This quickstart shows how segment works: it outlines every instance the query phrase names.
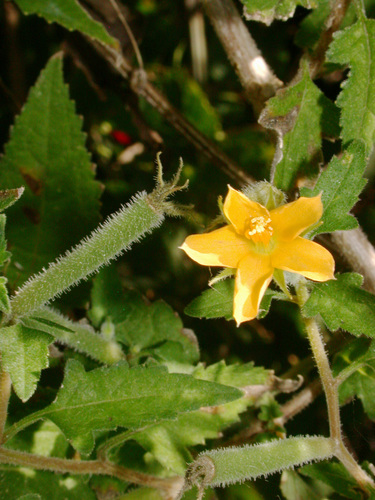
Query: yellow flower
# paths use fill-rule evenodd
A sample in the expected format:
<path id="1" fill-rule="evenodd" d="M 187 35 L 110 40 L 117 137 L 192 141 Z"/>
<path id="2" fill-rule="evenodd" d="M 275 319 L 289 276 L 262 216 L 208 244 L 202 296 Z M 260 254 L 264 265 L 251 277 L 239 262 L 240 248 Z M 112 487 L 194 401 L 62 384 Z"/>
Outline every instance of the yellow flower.
<path id="1" fill-rule="evenodd" d="M 188 236 L 181 247 L 189 257 L 201 265 L 237 268 L 235 285 L 233 315 L 238 325 L 257 316 L 261 300 L 271 280 L 275 269 L 293 272 L 316 281 L 324 281 L 334 278 L 334 258 L 323 246 L 298 236 L 321 219 L 323 209 L 320 195 L 312 198 L 302 198 L 269 211 L 262 205 L 249 199 L 242 193 L 230 187 L 224 203 L 224 213 L 230 224 L 209 233 Z"/>

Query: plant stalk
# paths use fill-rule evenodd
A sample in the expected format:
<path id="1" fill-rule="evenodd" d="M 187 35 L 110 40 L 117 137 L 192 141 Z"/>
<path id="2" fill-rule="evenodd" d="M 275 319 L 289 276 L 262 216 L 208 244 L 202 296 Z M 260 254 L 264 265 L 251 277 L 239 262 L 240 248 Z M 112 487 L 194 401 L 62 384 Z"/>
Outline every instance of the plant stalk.
<path id="1" fill-rule="evenodd" d="M 6 422 L 7 416 L 7 410 L 10 396 L 11 388 L 11 380 L 9 374 L 2 369 L 1 368 L 0 375 L 0 443 L 3 443 L 4 430 Z"/>
<path id="2" fill-rule="evenodd" d="M 316 362 L 325 395 L 327 404 L 330 434 L 331 439 L 335 442 L 335 455 L 343 464 L 349 472 L 356 480 L 363 490 L 367 490 L 368 485 L 374 487 L 375 483 L 365 472 L 354 459 L 344 444 L 341 429 L 339 401 L 338 389 L 339 381 L 334 379 L 332 373 L 322 337 L 315 319 L 302 317 L 303 319 L 313 355 Z M 305 283 L 301 282 L 297 288 L 298 305 L 302 308 L 308 297 L 308 291 Z"/>

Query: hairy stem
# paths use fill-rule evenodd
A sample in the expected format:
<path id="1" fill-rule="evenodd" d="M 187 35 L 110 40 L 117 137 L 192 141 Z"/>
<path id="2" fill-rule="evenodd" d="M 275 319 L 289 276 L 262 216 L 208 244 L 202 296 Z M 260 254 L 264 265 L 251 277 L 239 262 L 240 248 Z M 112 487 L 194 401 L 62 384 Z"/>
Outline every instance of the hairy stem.
<path id="1" fill-rule="evenodd" d="M 2 369 L 1 368 L 0 375 L 0 443 L 3 443 L 4 430 L 6 422 L 7 416 L 7 412 L 10 395 L 11 389 L 11 380 L 9 374 Z"/>
<path id="2" fill-rule="evenodd" d="M 173 489 L 178 489 L 182 481 L 181 477 L 164 478 L 159 478 L 135 471 L 106 461 L 94 460 L 83 461 L 41 456 L 0 447 L 0 463 L 29 467 L 39 470 L 48 470 L 59 473 L 108 475 L 113 476 L 125 481 L 140 485 L 152 487 L 165 491 L 169 491 Z"/>
<path id="3" fill-rule="evenodd" d="M 354 459 L 347 449 L 342 438 L 340 414 L 338 388 L 338 381 L 334 379 L 332 373 L 322 337 L 315 319 L 302 317 L 303 319 L 310 344 L 317 366 L 325 394 L 328 412 L 330 435 L 335 444 L 335 456 L 339 459 L 362 488 L 366 490 L 366 486 L 375 486 L 374 482 L 363 470 Z M 307 285 L 301 281 L 297 288 L 297 295 L 300 307 L 305 303 L 308 297 Z"/>

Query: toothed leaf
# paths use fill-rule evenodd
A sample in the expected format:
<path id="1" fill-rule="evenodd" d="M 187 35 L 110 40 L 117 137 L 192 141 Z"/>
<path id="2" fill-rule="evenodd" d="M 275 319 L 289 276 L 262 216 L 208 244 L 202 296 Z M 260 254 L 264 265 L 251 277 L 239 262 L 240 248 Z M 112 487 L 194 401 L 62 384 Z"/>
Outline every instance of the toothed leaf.
<path id="1" fill-rule="evenodd" d="M 197 380 L 193 376 L 170 373 L 162 366 L 129 368 L 127 364 L 123 362 L 108 368 L 100 368 L 86 373 L 78 361 L 71 360 L 67 365 L 64 382 L 58 393 L 56 400 L 39 415 L 43 418 L 48 418 L 58 425 L 68 439 L 77 450 L 85 454 L 90 453 L 94 445 L 94 431 L 115 429 L 119 426 L 134 429 L 140 428 L 147 423 L 176 418 L 179 413 L 190 412 L 204 406 L 212 406 L 242 398 L 242 392 L 234 388 L 218 384 Z"/>
<path id="2" fill-rule="evenodd" d="M 63 81 L 62 64 L 61 57 L 52 57 L 33 88 L 21 113 L 17 118 L 3 156 L 0 161 L 0 187 L 4 189 L 26 185 L 25 191 L 20 201 L 8 209 L 7 238 L 12 248 L 12 262 L 7 271 L 12 286 L 19 285 L 32 274 L 40 270 L 65 250 L 77 242 L 98 222 L 100 189 L 98 183 L 94 181 L 94 174 L 90 158 L 85 148 L 85 136 L 82 132 L 82 120 L 76 115 L 73 102 L 69 100 L 68 90 Z"/>
<path id="3" fill-rule="evenodd" d="M 357 23 L 335 34 L 334 39 L 328 51 L 327 56 L 327 61 L 350 67 L 350 72 L 348 78 L 342 86 L 342 90 L 337 100 L 337 104 L 341 109 L 341 117 L 340 122 L 342 129 L 342 138 L 345 145 L 355 139 L 364 140 L 366 147 L 366 154 L 369 155 L 372 150 L 375 137 L 375 65 L 373 56 L 375 49 L 375 20 L 361 18 Z"/>
<path id="4" fill-rule="evenodd" d="M 275 186 L 285 191 L 291 190 L 298 176 L 311 176 L 317 174 L 319 165 L 323 159 L 321 149 L 322 133 L 335 137 L 339 134 L 338 121 L 338 110 L 332 102 L 328 99 L 324 95 L 312 81 L 310 77 L 308 63 L 303 61 L 298 80 L 288 87 L 278 92 L 276 96 L 270 99 L 262 113 L 259 121 L 263 126 L 276 130 L 280 140 L 276 156 L 279 160 L 276 166 L 274 180 Z"/>
<path id="5" fill-rule="evenodd" d="M 301 6 L 308 9 L 317 7 L 319 0 L 246 0 L 241 0 L 244 5 L 244 15 L 248 20 L 259 21 L 269 25 L 276 19 L 285 21 L 294 15 L 294 12 L 297 6 Z"/>
<path id="6" fill-rule="evenodd" d="M 322 233 L 332 232 L 338 230 L 347 230 L 355 228 L 358 224 L 354 216 L 348 213 L 358 200 L 359 195 L 367 182 L 363 177 L 366 166 L 364 143 L 360 141 L 354 141 L 344 152 L 341 158 L 334 157 L 320 176 L 313 190 L 303 188 L 300 195 L 309 197 L 316 196 L 321 193 L 323 206 L 322 224 L 319 225 L 310 233 L 312 237 Z"/>
<path id="7" fill-rule="evenodd" d="M 0 348 L 4 369 L 9 373 L 12 383 L 14 389 L 19 398 L 24 402 L 28 400 L 34 393 L 38 382 L 40 378 L 41 370 L 48 367 L 48 347 L 53 341 L 53 337 L 47 334 L 36 331 L 19 324 L 0 329 Z"/>
<path id="8" fill-rule="evenodd" d="M 63 26 L 69 30 L 77 30 L 90 37 L 104 43 L 114 47 L 118 47 L 118 42 L 108 34 L 103 25 L 98 22 L 94 21 L 76 0 L 15 0 L 18 5 L 25 14 L 37 14 L 45 19 L 49 22 L 55 22 Z"/>

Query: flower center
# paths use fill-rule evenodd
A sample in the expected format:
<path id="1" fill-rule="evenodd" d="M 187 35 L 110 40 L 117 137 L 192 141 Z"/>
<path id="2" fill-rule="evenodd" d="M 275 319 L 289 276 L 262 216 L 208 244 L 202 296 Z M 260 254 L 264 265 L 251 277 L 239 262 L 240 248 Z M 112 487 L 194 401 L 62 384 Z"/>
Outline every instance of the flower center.
<path id="1" fill-rule="evenodd" d="M 246 221 L 245 230 L 245 236 L 250 239 L 255 243 L 262 243 L 267 246 L 269 242 L 273 233 L 273 229 L 270 224 L 271 220 L 269 217 L 260 216 L 256 217 L 252 217 Z"/>

